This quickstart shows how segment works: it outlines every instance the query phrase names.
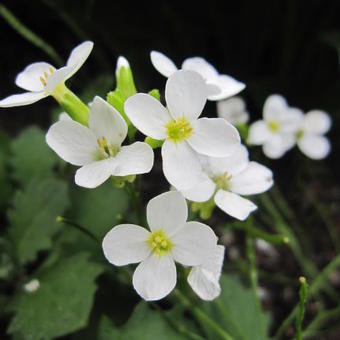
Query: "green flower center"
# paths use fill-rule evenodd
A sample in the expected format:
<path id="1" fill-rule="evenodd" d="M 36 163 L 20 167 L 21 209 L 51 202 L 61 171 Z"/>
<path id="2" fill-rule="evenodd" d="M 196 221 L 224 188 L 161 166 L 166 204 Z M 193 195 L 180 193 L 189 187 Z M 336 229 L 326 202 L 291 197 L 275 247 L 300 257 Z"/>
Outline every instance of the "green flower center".
<path id="1" fill-rule="evenodd" d="M 229 186 L 229 182 L 231 178 L 231 175 L 227 175 L 229 174 L 226 172 L 224 174 L 218 175 L 213 178 L 213 181 L 216 185 L 217 189 L 219 189 L 228 190 Z"/>
<path id="2" fill-rule="evenodd" d="M 279 131 L 280 127 L 278 122 L 274 121 L 269 121 L 267 124 L 269 130 L 275 133 Z"/>
<path id="3" fill-rule="evenodd" d="M 304 134 L 303 130 L 298 130 L 296 133 L 296 138 L 298 139 L 302 138 Z"/>
<path id="4" fill-rule="evenodd" d="M 108 144 L 106 138 L 104 137 L 100 138 L 97 139 L 97 143 L 99 147 L 99 159 L 107 159 L 107 158 L 116 156 L 119 150 L 116 146 L 112 144 Z"/>
<path id="5" fill-rule="evenodd" d="M 168 138 L 173 142 L 176 143 L 180 142 L 190 137 L 193 132 L 193 130 L 190 123 L 185 117 L 180 117 L 182 118 L 177 118 L 176 120 L 172 120 L 167 123 L 165 127 Z"/>
<path id="6" fill-rule="evenodd" d="M 160 230 L 152 232 L 147 241 L 148 246 L 153 250 L 151 251 L 160 257 L 165 254 L 171 251 L 172 247 L 172 243 L 164 233 L 162 230 Z"/>

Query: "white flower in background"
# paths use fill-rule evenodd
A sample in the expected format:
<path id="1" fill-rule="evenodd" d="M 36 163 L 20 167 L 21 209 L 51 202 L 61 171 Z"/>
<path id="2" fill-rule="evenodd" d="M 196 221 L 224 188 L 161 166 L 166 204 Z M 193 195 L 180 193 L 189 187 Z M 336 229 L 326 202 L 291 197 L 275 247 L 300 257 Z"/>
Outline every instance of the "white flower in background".
<path id="1" fill-rule="evenodd" d="M 227 75 L 221 74 L 209 63 L 201 57 L 194 57 L 184 60 L 182 67 L 183 70 L 189 70 L 197 72 L 204 78 L 208 87 L 208 100 L 214 101 L 224 99 L 235 95 L 245 88 L 246 85 Z M 173 61 L 160 52 L 152 51 L 150 55 L 152 63 L 156 70 L 164 76 L 169 77 L 178 70 Z"/>
<path id="2" fill-rule="evenodd" d="M 216 247 L 216 236 L 211 228 L 204 224 L 197 222 L 187 222 L 188 212 L 187 204 L 183 196 L 177 191 L 171 191 L 162 194 L 150 200 L 147 206 L 147 220 L 151 231 L 137 225 L 127 224 L 118 225 L 107 233 L 102 243 L 104 254 L 108 261 L 114 265 L 121 266 L 140 262 L 133 275 L 133 285 L 138 294 L 144 299 L 149 301 L 162 299 L 172 291 L 176 284 L 176 270 L 175 261 L 185 266 L 198 266 L 203 264 Z"/>
<path id="3" fill-rule="evenodd" d="M 246 105 L 244 100 L 240 97 L 232 97 L 232 98 L 224 100 L 217 102 L 217 115 L 222 118 L 226 120 L 230 123 L 234 125 L 242 124 L 246 124 L 249 119 L 249 114 L 246 110 Z"/>
<path id="4" fill-rule="evenodd" d="M 221 274 L 223 263 L 224 258 L 225 246 L 217 245 L 214 250 L 214 251 L 210 253 L 208 257 L 202 265 L 198 266 L 192 268 L 187 278 L 188 282 L 197 295 L 203 300 L 210 301 L 214 299 L 219 296 L 221 292 L 221 288 L 219 282 Z"/>
<path id="5" fill-rule="evenodd" d="M 318 110 L 314 110 L 307 113 L 302 117 L 298 130 L 296 134 L 297 140 L 297 144 L 300 150 L 307 156 L 312 159 L 318 160 L 325 158 L 329 154 L 331 147 L 329 140 L 323 135 L 328 132 L 331 126 L 331 119 L 329 115 L 325 112 Z"/>
<path id="6" fill-rule="evenodd" d="M 38 279 L 32 279 L 32 280 L 25 284 L 24 285 L 23 287 L 26 292 L 29 293 L 33 293 L 37 291 L 40 287 L 40 283 Z"/>
<path id="7" fill-rule="evenodd" d="M 273 184 L 273 176 L 271 170 L 257 162 L 249 161 L 247 149 L 241 144 L 238 149 L 231 156 L 223 158 L 202 157 L 202 162 L 205 170 L 209 177 L 207 180 L 194 187 L 189 190 L 181 190 L 182 194 L 189 200 L 196 202 L 203 202 L 208 200 L 213 196 L 216 205 L 229 215 L 240 220 L 245 220 L 251 212 L 257 209 L 257 206 L 249 200 L 240 196 L 243 195 L 250 195 L 262 193 L 268 190 Z"/>
<path id="8" fill-rule="evenodd" d="M 176 71 L 168 80 L 166 84 L 165 95 L 168 110 L 158 101 L 150 95 L 139 93 L 127 99 L 124 109 L 126 114 L 134 126 L 146 135 L 158 140 L 165 140 L 162 146 L 163 172 L 169 183 L 179 189 L 187 189 L 206 179 L 199 161 L 197 153 L 217 157 L 224 157 L 230 155 L 240 143 L 240 137 L 237 129 L 223 119 L 219 118 L 202 118 L 198 119 L 206 103 L 206 86 L 204 80 L 198 73 L 191 71 Z"/>
<path id="9" fill-rule="evenodd" d="M 51 126 L 46 136 L 47 144 L 64 160 L 74 165 L 81 166 L 77 171 L 75 177 L 75 182 L 80 186 L 91 188 L 95 188 L 104 182 L 111 176 L 125 176 L 146 173 L 150 171 L 153 165 L 153 152 L 150 146 L 145 143 L 137 142 L 127 146 L 121 146 L 127 134 L 127 126 L 124 120 L 118 112 L 110 105 L 100 97 L 96 96 L 90 109 L 89 120 L 89 128 L 73 120 L 61 120 Z"/>
<path id="10" fill-rule="evenodd" d="M 86 60 L 91 52 L 93 47 L 93 42 L 89 41 L 85 41 L 73 49 L 67 61 L 66 66 L 57 69 L 49 63 L 43 62 L 38 62 L 28 65 L 22 72 L 17 75 L 15 82 L 17 86 L 27 91 L 26 93 L 12 95 L 0 101 L 0 107 L 8 107 L 28 105 L 38 101 L 50 95 L 58 97 L 59 92 L 64 92 L 64 82 L 74 75 L 80 68 Z"/>
<path id="11" fill-rule="evenodd" d="M 263 110 L 263 120 L 255 121 L 250 127 L 248 138 L 248 143 L 255 145 L 263 145 L 263 152 L 267 157 L 276 159 L 281 157 L 296 144 L 296 139 L 295 134 L 302 115 L 302 111 L 288 106 L 286 101 L 281 95 L 270 95 L 265 102 Z"/>

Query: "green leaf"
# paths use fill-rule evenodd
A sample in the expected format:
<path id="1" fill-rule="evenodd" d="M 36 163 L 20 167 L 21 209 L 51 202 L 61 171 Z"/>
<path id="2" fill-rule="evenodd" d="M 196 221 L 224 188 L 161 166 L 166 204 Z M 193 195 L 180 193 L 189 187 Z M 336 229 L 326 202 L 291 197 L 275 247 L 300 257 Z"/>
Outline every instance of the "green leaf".
<path id="1" fill-rule="evenodd" d="M 4 132 L 0 132 L 0 186 L 1 190 L 0 191 L 0 209 L 7 205 L 10 197 L 11 197 L 13 190 L 12 185 L 10 180 L 9 161 L 9 147 L 10 139 L 8 135 Z"/>
<path id="2" fill-rule="evenodd" d="M 154 89 L 150 91 L 149 90 L 148 94 L 153 97 L 157 100 L 160 101 L 160 93 L 158 89 Z"/>
<path id="3" fill-rule="evenodd" d="M 187 337 L 177 332 L 160 313 L 150 308 L 147 303 L 141 302 L 136 307 L 132 315 L 126 324 L 119 328 L 118 328 L 107 318 L 102 319 L 99 325 L 97 340 L 104 340 L 117 339 L 122 340 L 148 340 L 152 339 L 173 340 L 186 340 Z"/>
<path id="4" fill-rule="evenodd" d="M 22 132 L 11 144 L 12 155 L 10 159 L 10 163 L 13 168 L 13 177 L 19 182 L 24 185 L 29 182 L 31 178 L 35 177 L 40 178 L 47 178 L 52 176 L 54 166 L 62 164 L 62 162 L 54 152 L 47 146 L 45 139 L 45 135 L 38 127 L 30 127 Z"/>
<path id="5" fill-rule="evenodd" d="M 16 193 L 13 204 L 14 206 L 8 213 L 9 225 L 9 233 L 14 244 L 19 262 L 22 264 L 35 260 L 38 251 L 49 249 L 52 245 L 51 240 L 60 227 L 56 221 L 56 217 L 63 214 L 64 210 L 68 207 L 69 202 L 66 184 L 60 180 L 50 179 L 40 180 L 34 179 L 29 182 L 24 190 Z"/>
<path id="6" fill-rule="evenodd" d="M 264 313 L 259 314 L 257 308 L 251 289 L 244 287 L 236 276 L 222 275 L 220 282 L 222 291 L 219 298 L 210 303 L 201 302 L 201 308 L 214 320 L 220 325 L 232 336 L 234 340 L 262 340 L 267 339 L 269 327 L 269 316 Z M 214 339 L 215 334 L 210 332 L 209 328 L 204 328 L 208 339 Z M 264 334 L 262 330 L 265 330 Z"/>
<path id="7" fill-rule="evenodd" d="M 40 287 L 37 291 L 30 293 L 22 292 L 14 299 L 14 310 L 16 314 L 9 325 L 8 333 L 22 335 L 25 340 L 49 339 L 64 335 L 86 326 L 93 303 L 96 287 L 95 280 L 99 274 L 103 271 L 103 267 L 99 264 L 89 261 L 88 254 L 81 253 L 73 256 L 69 258 L 60 260 L 57 264 L 51 266 L 38 277 L 40 283 Z"/>

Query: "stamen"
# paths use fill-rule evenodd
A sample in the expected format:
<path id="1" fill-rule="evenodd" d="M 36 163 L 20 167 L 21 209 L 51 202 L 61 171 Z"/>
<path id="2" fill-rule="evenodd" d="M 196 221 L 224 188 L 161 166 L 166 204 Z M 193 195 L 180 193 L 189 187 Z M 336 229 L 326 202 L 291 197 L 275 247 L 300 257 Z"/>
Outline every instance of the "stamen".
<path id="1" fill-rule="evenodd" d="M 152 250 L 152 252 L 153 252 L 159 256 L 161 256 L 169 252 L 172 248 L 172 244 L 170 240 L 167 237 L 162 230 L 159 230 L 152 233 L 147 241 L 147 243 Z"/>
<path id="2" fill-rule="evenodd" d="M 46 82 L 44 78 L 42 77 L 40 77 L 40 80 L 44 87 L 45 85 L 46 87 Z"/>
<path id="3" fill-rule="evenodd" d="M 48 74 L 45 70 L 44 73 L 43 73 L 45 78 L 48 78 Z"/>
<path id="4" fill-rule="evenodd" d="M 52 75 L 54 72 L 54 68 L 53 67 L 49 67 L 49 70 Z"/>

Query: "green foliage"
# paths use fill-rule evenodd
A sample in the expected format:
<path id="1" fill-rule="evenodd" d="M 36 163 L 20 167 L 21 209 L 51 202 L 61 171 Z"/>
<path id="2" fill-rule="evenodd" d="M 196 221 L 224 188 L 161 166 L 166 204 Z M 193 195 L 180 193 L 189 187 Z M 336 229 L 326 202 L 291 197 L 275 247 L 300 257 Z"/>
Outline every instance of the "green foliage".
<path id="1" fill-rule="evenodd" d="M 183 340 L 187 338 L 176 331 L 160 313 L 150 308 L 147 303 L 142 302 L 138 304 L 128 322 L 120 328 L 118 328 L 106 318 L 103 318 L 99 326 L 97 339 L 102 340 L 116 339 L 125 340 L 148 340 L 152 339 L 173 340 Z"/>
<path id="2" fill-rule="evenodd" d="M 222 275 L 220 280 L 222 292 L 219 298 L 210 303 L 201 302 L 201 308 L 214 320 L 221 326 L 232 336 L 234 340 L 262 340 L 267 339 L 269 324 L 269 316 L 263 312 L 259 314 L 255 300 L 251 289 L 243 286 L 237 277 L 228 275 Z M 208 328 L 207 328 L 202 325 L 208 339 L 214 339 L 215 334 Z M 265 333 L 261 331 L 265 329 Z"/>
<path id="3" fill-rule="evenodd" d="M 50 266 L 38 276 L 40 283 L 40 287 L 37 291 L 29 293 L 22 291 L 14 300 L 14 308 L 15 315 L 9 326 L 8 333 L 18 335 L 26 340 L 49 339 L 67 334 L 86 326 L 92 306 L 96 287 L 95 280 L 103 270 L 102 266 L 93 262 L 89 261 L 87 253 L 80 253 L 66 259 L 62 259 L 55 264 Z"/>
<path id="4" fill-rule="evenodd" d="M 11 144 L 11 149 L 12 155 L 10 159 L 10 164 L 13 169 L 12 174 L 13 178 L 23 185 L 26 185 L 32 177 L 41 178 L 47 178 L 52 176 L 54 167 L 63 163 L 59 158 L 48 146 L 45 141 L 45 135 L 38 127 L 32 127 L 23 131 Z"/>
<path id="5" fill-rule="evenodd" d="M 51 240 L 60 227 L 56 222 L 56 217 L 62 214 L 69 205 L 69 201 L 67 191 L 67 185 L 62 181 L 54 179 L 46 179 L 44 180 L 34 179 L 29 182 L 24 190 L 16 193 L 14 198 L 13 207 L 8 213 L 8 219 L 10 224 L 9 231 L 11 238 L 16 250 L 18 261 L 22 264 L 35 260 L 38 251 L 51 248 Z"/>
<path id="6" fill-rule="evenodd" d="M 152 138 L 148 136 L 147 136 L 144 141 L 146 143 L 151 146 L 151 148 L 155 149 L 161 147 L 163 145 L 164 141 L 165 140 L 157 140 Z"/>
<path id="7" fill-rule="evenodd" d="M 12 193 L 12 185 L 9 179 L 9 168 L 8 164 L 9 156 L 9 147 L 10 139 L 8 135 L 0 131 L 0 186 L 1 190 L 0 191 L 0 209 L 8 204 L 8 200 Z"/>
<path id="8" fill-rule="evenodd" d="M 158 89 L 154 89 L 150 91 L 149 92 L 148 94 L 153 97 L 157 100 L 160 101 L 160 93 Z"/>

